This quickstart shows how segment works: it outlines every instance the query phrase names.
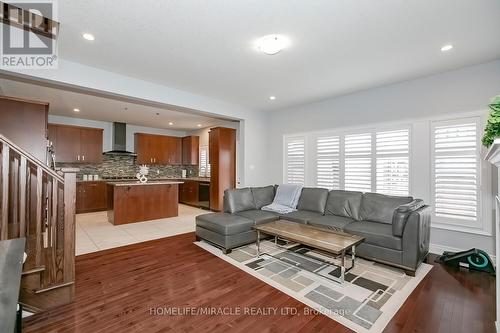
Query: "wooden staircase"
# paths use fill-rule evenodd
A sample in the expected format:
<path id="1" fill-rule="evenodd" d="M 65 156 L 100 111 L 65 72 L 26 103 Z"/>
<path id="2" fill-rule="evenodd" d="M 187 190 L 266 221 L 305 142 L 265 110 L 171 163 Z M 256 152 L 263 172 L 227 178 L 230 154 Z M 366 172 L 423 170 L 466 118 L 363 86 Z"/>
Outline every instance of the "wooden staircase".
<path id="1" fill-rule="evenodd" d="M 75 214 L 76 170 L 67 169 L 57 173 L 42 162 L 0 134 L 0 240 L 25 237 L 27 258 L 23 270 L 20 295 L 20 302 L 32 311 L 36 312 L 72 302 L 74 295 L 75 267 Z"/>

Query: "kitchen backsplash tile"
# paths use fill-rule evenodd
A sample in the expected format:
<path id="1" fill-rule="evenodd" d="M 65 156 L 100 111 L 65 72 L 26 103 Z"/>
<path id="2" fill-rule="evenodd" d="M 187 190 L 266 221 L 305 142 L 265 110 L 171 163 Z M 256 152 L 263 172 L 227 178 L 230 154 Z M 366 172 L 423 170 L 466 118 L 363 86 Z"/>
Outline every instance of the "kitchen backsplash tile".
<path id="1" fill-rule="evenodd" d="M 77 179 L 81 180 L 85 174 L 90 175 L 98 174 L 100 178 L 115 177 L 134 177 L 139 170 L 139 166 L 136 162 L 136 157 L 125 155 L 103 155 L 103 161 L 99 164 L 92 164 L 56 163 L 56 167 L 73 167 L 81 169 L 77 174 Z M 198 176 L 198 166 L 159 165 L 150 166 L 148 178 L 153 179 L 158 178 L 181 177 L 181 170 L 186 168 L 188 176 Z"/>

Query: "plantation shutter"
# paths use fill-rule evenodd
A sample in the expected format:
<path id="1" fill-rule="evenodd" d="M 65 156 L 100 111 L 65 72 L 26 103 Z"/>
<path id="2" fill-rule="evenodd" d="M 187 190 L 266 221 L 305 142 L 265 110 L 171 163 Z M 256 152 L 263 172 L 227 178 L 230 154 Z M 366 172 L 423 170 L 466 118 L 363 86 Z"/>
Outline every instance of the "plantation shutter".
<path id="1" fill-rule="evenodd" d="M 206 147 L 200 147 L 200 152 L 199 171 L 199 175 L 202 177 L 209 177 L 210 175 L 210 166 L 208 158 L 208 147 L 204 146 Z"/>
<path id="2" fill-rule="evenodd" d="M 345 167 L 344 186 L 345 190 L 368 192 L 372 192 L 372 167 L 371 163 L 372 133 L 364 133 L 358 134 L 346 135 L 344 144 L 345 154 Z"/>
<path id="3" fill-rule="evenodd" d="M 325 136 L 316 138 L 316 186 L 331 189 L 340 189 L 340 136 Z"/>
<path id="4" fill-rule="evenodd" d="M 434 125 L 434 143 L 433 147 L 434 159 L 434 168 L 433 172 L 434 182 L 434 212 L 436 216 L 467 221 L 477 221 L 478 217 L 479 161 L 478 130 L 477 121 L 470 120 L 466 122 L 450 124 Z"/>
<path id="5" fill-rule="evenodd" d="M 305 185 L 305 137 L 292 137 L 286 139 L 286 174 L 285 179 L 286 183 L 298 184 Z"/>
<path id="6" fill-rule="evenodd" d="M 402 130 L 398 130 L 379 132 L 376 133 L 376 192 L 391 195 L 409 195 L 409 129 Z"/>

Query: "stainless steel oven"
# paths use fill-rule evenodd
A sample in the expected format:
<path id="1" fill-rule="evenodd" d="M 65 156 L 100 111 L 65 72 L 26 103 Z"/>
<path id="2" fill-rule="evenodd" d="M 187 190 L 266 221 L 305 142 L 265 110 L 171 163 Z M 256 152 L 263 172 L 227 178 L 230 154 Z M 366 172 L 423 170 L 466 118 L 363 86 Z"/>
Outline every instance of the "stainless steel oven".
<path id="1" fill-rule="evenodd" d="M 205 209 L 210 209 L 210 183 L 208 182 L 198 182 L 199 186 L 198 197 L 199 207 Z"/>

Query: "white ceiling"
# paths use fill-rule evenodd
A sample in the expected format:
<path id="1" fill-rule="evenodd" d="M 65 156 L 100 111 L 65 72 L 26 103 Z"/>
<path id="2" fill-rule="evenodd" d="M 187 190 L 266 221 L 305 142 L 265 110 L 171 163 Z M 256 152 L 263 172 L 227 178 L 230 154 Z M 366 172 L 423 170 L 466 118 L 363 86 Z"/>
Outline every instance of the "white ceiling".
<path id="1" fill-rule="evenodd" d="M 0 78 L 0 90 L 4 95 L 31 100 L 46 102 L 50 103 L 49 108 L 49 113 L 53 115 L 57 115 L 103 121 L 117 121 L 135 125 L 157 128 L 176 130 L 192 130 L 217 125 L 221 123 L 221 119 L 217 119 L 186 112 L 173 111 L 167 109 L 96 96 L 82 93 L 58 89 Z M 77 113 L 73 111 L 74 107 L 81 110 Z M 168 124 L 173 121 L 173 125 Z M 198 124 L 203 125 L 198 128 Z"/>
<path id="2" fill-rule="evenodd" d="M 270 110 L 436 73 L 500 58 L 500 0 L 288 0 L 165 0 L 161 1 L 101 0 L 76 1 L 72 0 L 59 0 L 60 35 L 59 54 L 62 58 L 111 71 L 262 110 Z M 270 33 L 286 34 L 291 40 L 291 47 L 274 56 L 257 53 L 252 42 L 257 38 Z M 450 53 L 441 53 L 440 47 L 451 42 L 455 47 Z M 80 37 L 84 31 L 95 35 L 96 41 L 90 42 Z M 270 94 L 278 98 L 274 101 L 269 101 Z"/>

